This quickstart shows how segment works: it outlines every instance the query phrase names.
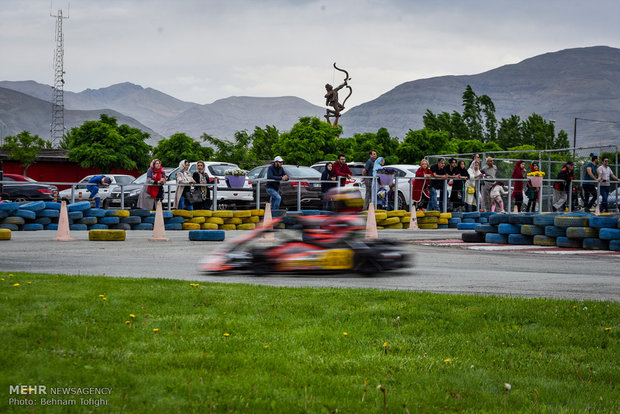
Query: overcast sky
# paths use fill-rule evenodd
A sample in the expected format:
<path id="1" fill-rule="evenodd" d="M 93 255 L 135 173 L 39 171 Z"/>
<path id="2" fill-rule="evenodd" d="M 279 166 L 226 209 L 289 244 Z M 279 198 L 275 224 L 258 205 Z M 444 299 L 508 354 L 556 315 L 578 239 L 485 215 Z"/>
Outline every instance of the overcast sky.
<path id="1" fill-rule="evenodd" d="M 172 0 L 52 0 L 52 12 L 62 9 L 65 16 L 70 2 L 69 19 L 63 21 L 65 41 L 65 90 L 78 92 L 88 88 L 96 89 L 122 82 L 129 82 L 156 89 L 180 99 L 203 104 L 231 96 L 297 96 L 317 105 L 324 105 L 324 84 L 342 82 L 342 73 L 334 71 L 332 63 L 349 70 L 353 92 L 347 106 L 352 107 L 373 99 L 404 82 L 442 75 L 476 74 L 540 54 L 569 48 L 599 45 L 620 47 L 620 0 L 450 0 Z M 33 80 L 53 85 L 53 66 L 55 19 L 50 16 L 50 0 L 1 0 L 0 5 L 0 80 Z"/>

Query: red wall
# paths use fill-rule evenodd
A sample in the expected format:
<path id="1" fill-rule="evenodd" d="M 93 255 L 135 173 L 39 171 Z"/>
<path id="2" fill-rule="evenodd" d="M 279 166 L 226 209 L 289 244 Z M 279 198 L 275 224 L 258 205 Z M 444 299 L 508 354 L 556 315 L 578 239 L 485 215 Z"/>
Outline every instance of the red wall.
<path id="1" fill-rule="evenodd" d="M 78 182 L 87 175 L 96 174 L 101 172 L 95 168 L 82 168 L 79 164 L 66 161 L 39 161 L 30 166 L 27 171 L 27 176 L 35 180 L 42 182 L 62 182 L 73 183 Z M 14 161 L 6 160 L 3 163 L 3 172 L 7 173 L 23 175 L 24 169 L 20 163 Z M 130 171 L 119 169 L 115 169 L 110 173 L 127 174 L 137 177 L 145 172 L 136 170 Z M 70 187 L 71 186 L 58 185 L 59 191 Z"/>

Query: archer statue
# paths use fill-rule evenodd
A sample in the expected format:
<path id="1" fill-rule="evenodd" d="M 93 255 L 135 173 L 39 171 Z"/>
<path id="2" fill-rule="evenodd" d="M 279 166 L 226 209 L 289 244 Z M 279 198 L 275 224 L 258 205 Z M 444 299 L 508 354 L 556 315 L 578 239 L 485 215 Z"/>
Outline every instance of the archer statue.
<path id="1" fill-rule="evenodd" d="M 334 62 L 333 67 L 337 70 L 345 73 L 345 78 L 343 83 L 334 89 L 331 84 L 326 84 L 325 86 L 327 93 L 325 94 L 326 102 L 326 106 L 332 107 L 334 109 L 327 109 L 325 117 L 330 125 L 337 126 L 340 115 L 341 117 L 341 112 L 345 109 L 344 105 L 352 93 L 352 88 L 348 85 L 348 81 L 351 80 L 347 71 L 339 68 L 338 68 Z M 349 93 L 341 104 L 338 100 L 338 91 L 342 89 L 344 87 L 349 88 Z M 334 118 L 333 124 L 331 123 L 330 118 Z"/>

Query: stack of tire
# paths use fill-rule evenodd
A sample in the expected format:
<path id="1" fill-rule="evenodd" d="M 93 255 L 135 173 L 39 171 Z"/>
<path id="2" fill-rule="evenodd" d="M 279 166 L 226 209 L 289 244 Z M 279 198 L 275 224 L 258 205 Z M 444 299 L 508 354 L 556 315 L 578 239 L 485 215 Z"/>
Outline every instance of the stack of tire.
<path id="1" fill-rule="evenodd" d="M 38 201 L 20 205 L 19 203 L 11 202 L 0 203 L 0 228 L 7 229 L 13 231 L 32 231 L 48 229 L 52 230 L 57 229 L 57 224 L 60 211 L 60 203 Z"/>
<path id="2" fill-rule="evenodd" d="M 213 211 L 209 210 L 196 210 L 192 211 L 184 210 L 171 210 L 172 217 L 166 225 L 166 229 L 175 230 L 252 230 L 264 215 L 264 209 L 256 209 L 254 210 L 240 210 L 238 211 L 224 210 Z"/>

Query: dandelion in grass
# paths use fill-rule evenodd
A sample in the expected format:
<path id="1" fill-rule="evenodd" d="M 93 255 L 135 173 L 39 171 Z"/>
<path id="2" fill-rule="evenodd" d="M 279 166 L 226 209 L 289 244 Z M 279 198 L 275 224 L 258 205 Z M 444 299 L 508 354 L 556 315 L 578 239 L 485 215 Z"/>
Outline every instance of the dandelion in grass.
<path id="1" fill-rule="evenodd" d="M 444 362 L 447 364 L 451 363 L 453 361 L 449 358 L 445 359 L 444 358 Z"/>
<path id="2" fill-rule="evenodd" d="M 10 274 L 7 276 L 12 277 L 13 277 L 13 274 Z"/>
<path id="3" fill-rule="evenodd" d="M 610 333 L 612 329 L 611 327 L 606 327 L 605 330 L 607 333 Z"/>
<path id="4" fill-rule="evenodd" d="M 129 317 L 133 319 L 135 318 L 135 315 L 134 314 L 130 314 Z"/>
<path id="5" fill-rule="evenodd" d="M 127 320 L 126 319 L 125 324 L 130 325 L 131 323 L 131 321 Z"/>
<path id="6" fill-rule="evenodd" d="M 14 287 L 18 287 L 21 285 L 18 283 L 14 283 L 13 285 Z"/>
<path id="7" fill-rule="evenodd" d="M 346 336 L 344 337 L 348 336 L 348 333 L 347 332 L 343 332 L 343 336 Z"/>
<path id="8" fill-rule="evenodd" d="M 268 345 L 264 345 L 264 349 L 267 349 L 271 346 Z"/>
<path id="9" fill-rule="evenodd" d="M 6 280 L 4 278 L 0 278 L 1 282 L 2 281 Z"/>
<path id="10" fill-rule="evenodd" d="M 103 296 L 102 301 L 106 302 L 104 301 L 107 301 L 107 299 L 108 298 L 104 297 Z"/>
<path id="11" fill-rule="evenodd" d="M 106 296 L 104 294 L 100 294 L 99 296 L 98 294 L 99 298 L 103 298 Z"/>
<path id="12" fill-rule="evenodd" d="M 159 328 L 154 328 L 153 331 L 154 333 L 158 333 L 159 332 Z"/>
<path id="13" fill-rule="evenodd" d="M 30 281 L 28 281 L 27 284 L 30 285 L 33 283 Z"/>
<path id="14" fill-rule="evenodd" d="M 224 337 L 228 337 L 231 335 L 228 333 L 224 333 L 224 335 L 223 333 Z"/>

